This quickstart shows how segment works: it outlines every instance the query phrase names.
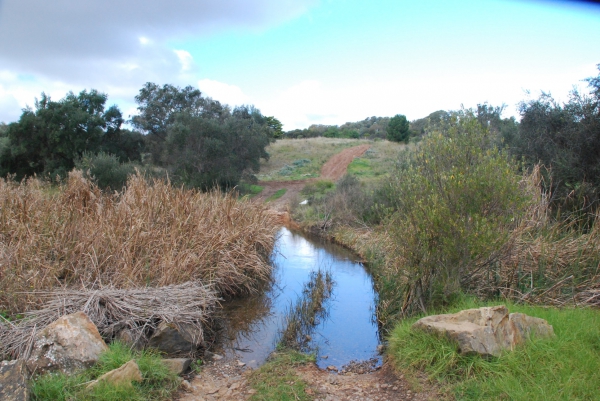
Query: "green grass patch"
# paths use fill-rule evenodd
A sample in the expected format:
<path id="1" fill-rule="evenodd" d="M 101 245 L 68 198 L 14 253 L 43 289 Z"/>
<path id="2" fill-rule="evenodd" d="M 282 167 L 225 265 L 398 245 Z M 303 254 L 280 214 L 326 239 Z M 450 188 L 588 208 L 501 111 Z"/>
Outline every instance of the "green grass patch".
<path id="1" fill-rule="evenodd" d="M 114 343 L 109 346 L 109 350 L 103 353 L 95 366 L 89 369 L 74 375 L 68 375 L 61 373 L 48 373 L 34 378 L 31 388 L 33 401 L 61 401 L 90 400 L 96 401 L 151 400 L 170 400 L 178 385 L 178 377 L 167 369 L 158 353 L 151 351 L 132 352 L 127 346 L 118 343 Z M 139 383 L 134 382 L 132 386 L 117 386 L 103 382 L 91 390 L 86 390 L 86 384 L 107 372 L 121 366 L 132 359 L 136 361 L 142 374 L 143 381 Z"/>
<path id="2" fill-rule="evenodd" d="M 554 328 L 556 337 L 552 339 L 533 339 L 526 344 L 497 358 L 485 359 L 475 356 L 459 356 L 455 344 L 409 328 L 418 318 L 404 320 L 396 326 L 389 339 L 389 353 L 398 369 L 406 373 L 425 372 L 430 379 L 439 383 L 459 400 L 596 400 L 600 399 L 600 311 L 592 309 L 562 309 L 517 305 L 506 302 L 479 303 L 469 298 L 443 313 L 452 313 L 464 309 L 504 304 L 513 312 L 520 312 L 547 320 Z"/>
<path id="3" fill-rule="evenodd" d="M 266 202 L 272 201 L 281 198 L 287 191 L 286 187 L 277 191 L 272 195 L 266 199 Z"/>
<path id="4" fill-rule="evenodd" d="M 264 190 L 264 187 L 259 185 L 250 184 L 244 183 L 240 183 L 237 188 L 240 194 L 240 195 L 253 197 L 260 193 Z"/>
<path id="5" fill-rule="evenodd" d="M 308 355 L 293 351 L 286 350 L 279 352 L 273 353 L 268 362 L 253 372 L 249 379 L 249 384 L 257 391 L 251 398 L 252 401 L 265 401 L 269 400 L 288 401 L 296 400 L 303 401 L 311 400 L 313 398 L 305 392 L 309 385 L 295 373 L 295 368 L 306 363 L 314 363 L 315 359 L 314 355 Z"/>
<path id="6" fill-rule="evenodd" d="M 372 165 L 372 161 L 369 159 L 360 157 L 353 160 L 348 167 L 348 174 L 354 175 L 360 177 L 371 177 L 379 175 L 381 173 L 374 171 Z"/>

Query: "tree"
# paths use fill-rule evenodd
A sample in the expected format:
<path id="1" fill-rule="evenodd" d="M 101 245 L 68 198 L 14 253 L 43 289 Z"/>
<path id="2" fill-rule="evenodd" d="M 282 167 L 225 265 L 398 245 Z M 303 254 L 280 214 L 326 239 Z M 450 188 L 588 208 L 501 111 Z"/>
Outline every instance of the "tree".
<path id="1" fill-rule="evenodd" d="M 400 142 L 407 142 L 411 135 L 408 119 L 403 115 L 398 114 L 390 119 L 387 129 L 387 139 L 391 141 Z"/>
<path id="2" fill-rule="evenodd" d="M 598 77 L 586 79 L 591 89 L 589 95 L 582 94 L 577 91 L 572 92 L 567 103 L 560 104 L 548 94 L 543 94 L 537 99 L 521 103 L 519 107 L 521 116 L 518 132 L 509 145 L 514 153 L 532 165 L 540 162 L 550 169 L 551 176 L 545 181 L 546 189 L 552 193 L 552 202 L 564 210 L 577 211 L 597 204 L 600 199 L 600 73 Z"/>
<path id="3" fill-rule="evenodd" d="M 131 121 L 134 126 L 146 133 L 150 152 L 155 163 L 160 164 L 163 144 L 167 137 L 169 128 L 175 121 L 178 115 L 184 113 L 193 117 L 202 117 L 219 118 L 230 110 L 218 102 L 211 99 L 202 97 L 201 91 L 190 86 L 182 88 L 167 84 L 162 87 L 154 83 L 147 82 L 135 98 L 140 114 L 133 117 Z"/>
<path id="4" fill-rule="evenodd" d="M 221 118 L 193 115 L 186 113 L 179 113 L 174 122 L 169 126 L 163 159 L 164 164 L 178 181 L 192 187 L 198 187 L 204 190 L 217 186 L 226 189 L 237 185 L 243 176 L 259 170 L 259 162 L 261 158 L 268 159 L 268 154 L 265 149 L 270 142 L 272 134 L 269 117 L 265 118 L 258 109 L 250 106 L 241 106 Z"/>
<path id="5" fill-rule="evenodd" d="M 25 109 L 18 122 L 9 125 L 0 154 L 0 165 L 2 174 L 13 173 L 19 178 L 35 174 L 64 175 L 74 167 L 76 159 L 80 158 L 84 152 L 96 153 L 112 146 L 112 142 L 119 142 L 122 138 L 121 126 L 123 120 L 120 110 L 114 105 L 105 110 L 107 95 L 94 90 L 88 92 L 84 90 L 77 96 L 70 92 L 61 101 L 53 101 L 44 92 L 35 103 L 36 110 Z M 122 149 L 126 154 L 130 149 Z"/>

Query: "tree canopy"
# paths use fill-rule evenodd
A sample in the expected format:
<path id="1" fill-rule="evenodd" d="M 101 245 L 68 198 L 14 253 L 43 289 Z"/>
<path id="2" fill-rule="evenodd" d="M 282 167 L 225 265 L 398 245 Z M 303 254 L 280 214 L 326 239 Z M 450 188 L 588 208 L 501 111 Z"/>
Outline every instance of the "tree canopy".
<path id="1" fill-rule="evenodd" d="M 44 93 L 35 103 L 35 111 L 29 108 L 24 109 L 19 121 L 9 125 L 0 144 L 0 165 L 3 175 L 10 173 L 15 174 L 19 178 L 35 174 L 64 175 L 74 167 L 76 161 L 85 152 L 114 151 L 122 160 L 139 158 L 142 139 L 139 134 L 121 130 L 124 120 L 120 111 L 115 105 L 105 109 L 107 95 L 94 90 L 88 92 L 84 90 L 78 96 L 70 92 L 60 101 L 54 101 Z"/>
<path id="2" fill-rule="evenodd" d="M 408 142 L 411 134 L 410 129 L 410 125 L 408 121 L 404 115 L 398 114 L 391 118 L 387 127 L 387 139 L 391 141 L 398 142 Z"/>

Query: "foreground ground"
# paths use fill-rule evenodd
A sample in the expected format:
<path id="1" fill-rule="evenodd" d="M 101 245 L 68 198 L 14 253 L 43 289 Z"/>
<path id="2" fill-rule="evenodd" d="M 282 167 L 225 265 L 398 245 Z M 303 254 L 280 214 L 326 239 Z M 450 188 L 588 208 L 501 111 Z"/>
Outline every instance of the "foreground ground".
<path id="1" fill-rule="evenodd" d="M 297 377 L 308 384 L 303 395 L 308 399 L 333 401 L 354 400 L 359 401 L 374 400 L 425 400 L 438 399 L 434 391 L 414 392 L 404 376 L 398 376 L 391 367 L 385 365 L 377 371 L 363 374 L 349 373 L 343 374 L 331 373 L 317 368 L 315 364 L 309 363 L 296 368 Z M 226 401 L 254 399 L 263 400 L 249 384 L 249 378 L 252 373 L 251 369 L 239 365 L 236 360 L 221 360 L 208 363 L 191 381 L 190 391 L 180 393 L 178 401 L 205 401 L 222 400 Z"/>

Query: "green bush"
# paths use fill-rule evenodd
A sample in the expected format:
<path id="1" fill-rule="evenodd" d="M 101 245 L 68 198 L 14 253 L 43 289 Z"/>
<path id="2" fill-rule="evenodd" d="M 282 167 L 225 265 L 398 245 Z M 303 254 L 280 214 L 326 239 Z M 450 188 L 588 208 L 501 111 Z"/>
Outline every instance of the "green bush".
<path id="1" fill-rule="evenodd" d="M 383 246 L 387 254 L 386 268 L 382 282 L 387 283 L 387 291 L 395 297 L 396 313 L 402 315 L 412 314 L 429 306 L 449 302 L 457 293 L 468 290 L 470 276 L 485 265 L 507 239 L 511 228 L 524 211 L 529 199 L 519 187 L 518 164 L 509 155 L 495 147 L 489 130 L 479 123 L 471 111 L 463 111 L 456 114 L 447 132 L 431 134 L 416 151 L 407 153 L 396 175 L 384 190 L 388 199 L 385 212 L 391 213 L 384 226 L 386 240 Z"/>
<path id="2" fill-rule="evenodd" d="M 104 189 L 121 190 L 126 184 L 128 177 L 135 172 L 135 165 L 131 163 L 120 163 L 115 155 L 102 152 L 96 154 L 84 153 L 82 157 L 76 161 L 76 168 L 82 170 L 86 176 L 93 179 L 99 187 Z"/>

